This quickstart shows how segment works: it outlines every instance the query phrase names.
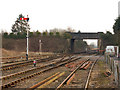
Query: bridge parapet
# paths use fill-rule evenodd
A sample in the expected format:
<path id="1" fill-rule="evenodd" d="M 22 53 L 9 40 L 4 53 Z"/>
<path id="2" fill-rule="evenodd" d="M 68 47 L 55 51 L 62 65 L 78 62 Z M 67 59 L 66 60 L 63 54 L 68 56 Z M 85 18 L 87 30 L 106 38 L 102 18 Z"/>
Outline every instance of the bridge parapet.
<path id="1" fill-rule="evenodd" d="M 70 33 L 72 37 L 72 39 L 81 39 L 79 40 L 84 39 L 100 39 L 100 33 L 99 32 L 97 33 Z"/>
<path id="2" fill-rule="evenodd" d="M 71 45 L 70 43 L 71 47 L 71 53 L 75 52 L 74 51 L 74 40 L 78 40 L 89 39 L 98 39 L 98 47 L 101 48 L 101 43 L 100 34 L 103 32 L 92 33 L 86 32 L 88 33 L 79 33 L 71 32 L 67 32 L 72 36 L 71 41 Z"/>

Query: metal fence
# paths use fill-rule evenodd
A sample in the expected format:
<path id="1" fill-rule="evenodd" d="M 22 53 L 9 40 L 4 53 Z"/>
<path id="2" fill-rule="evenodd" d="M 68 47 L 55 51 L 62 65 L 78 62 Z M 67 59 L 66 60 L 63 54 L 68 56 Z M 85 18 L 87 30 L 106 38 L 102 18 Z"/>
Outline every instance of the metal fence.
<path id="1" fill-rule="evenodd" d="M 115 82 L 118 87 L 120 87 L 120 77 L 119 68 L 119 64 L 112 58 L 108 55 L 105 55 L 105 59 L 106 63 L 110 68 L 111 71 L 114 76 Z"/>

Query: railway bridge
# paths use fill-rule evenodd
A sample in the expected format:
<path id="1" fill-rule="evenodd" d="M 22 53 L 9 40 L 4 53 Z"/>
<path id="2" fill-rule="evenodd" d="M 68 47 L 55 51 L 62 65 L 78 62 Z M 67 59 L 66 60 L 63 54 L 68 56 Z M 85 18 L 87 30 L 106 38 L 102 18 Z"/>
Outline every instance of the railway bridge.
<path id="1" fill-rule="evenodd" d="M 74 52 L 74 41 L 77 40 L 90 39 L 98 39 L 98 48 L 100 48 L 101 50 L 102 46 L 100 37 L 100 33 L 101 33 L 103 32 L 91 33 L 90 32 L 88 33 L 89 32 L 83 33 L 79 32 L 81 33 L 77 32 L 79 33 L 73 32 L 68 32 L 72 37 L 70 41 L 71 54 L 72 53 Z"/>

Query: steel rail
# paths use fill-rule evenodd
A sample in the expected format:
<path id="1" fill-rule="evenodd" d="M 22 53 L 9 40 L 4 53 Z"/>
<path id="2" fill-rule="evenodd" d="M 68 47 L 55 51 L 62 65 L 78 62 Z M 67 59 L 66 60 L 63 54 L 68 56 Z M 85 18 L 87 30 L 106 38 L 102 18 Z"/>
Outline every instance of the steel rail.
<path id="1" fill-rule="evenodd" d="M 50 63 L 50 64 L 45 65 L 35 68 L 30 69 L 16 73 L 5 76 L 0 77 L 0 79 L 3 79 L 1 80 L 5 79 L 4 80 L 10 78 L 17 75 L 24 74 L 31 71 L 44 68 L 52 65 L 55 64 L 61 63 L 61 60 L 59 61 Z M 67 60 L 69 59 L 65 59 L 63 60 L 62 61 L 63 62 Z M 73 59 L 72 57 L 71 59 Z"/>
<path id="2" fill-rule="evenodd" d="M 22 58 L 26 58 L 26 56 L 18 56 L 14 57 L 0 57 L 0 59 L 18 59 L 22 57 Z M 39 55 L 29 56 L 30 58 L 33 57 L 46 56 L 52 56 L 48 54 L 49 55 L 45 54 L 47 55 Z M 53 55 L 54 55 L 54 54 L 53 53 Z"/>
<path id="3" fill-rule="evenodd" d="M 34 89 L 40 85 L 44 83 L 54 77 L 60 73 L 61 72 L 58 72 L 53 75 L 49 77 L 38 83 L 34 85 L 27 89 L 27 90 L 31 90 Z"/>
<path id="4" fill-rule="evenodd" d="M 91 67 L 86 81 L 84 90 L 87 90 L 89 83 L 89 82 L 91 75 L 93 69 L 96 63 L 101 56 L 99 58 L 95 60 Z"/>
<path id="5" fill-rule="evenodd" d="M 24 66 L 33 64 L 33 63 L 32 59 L 31 61 L 28 61 L 15 64 L 4 66 L 2 66 L 0 70 L 3 71 L 4 70 L 8 70 L 21 67 Z M 50 61 L 52 59 L 56 59 L 62 57 L 60 56 L 56 57 L 52 57 L 46 58 L 39 60 L 37 60 L 38 64 L 39 62 L 43 62 Z"/>
<path id="6" fill-rule="evenodd" d="M 53 78 L 53 79 L 50 80 L 38 87 L 39 88 L 43 88 L 47 85 L 48 85 L 60 77 L 66 73 L 64 72 L 61 73 Z"/>
<path id="7" fill-rule="evenodd" d="M 0 67 L 2 68 L 12 66 L 22 64 L 32 62 L 33 59 L 28 60 L 30 61 L 24 61 L 11 64 Z M 50 57 L 41 59 L 41 56 L 40 58 L 37 58 L 42 60 L 52 58 Z"/>
<path id="8" fill-rule="evenodd" d="M 90 60 L 91 59 L 88 59 L 82 63 L 71 73 L 69 75 L 60 85 L 55 89 L 57 89 L 61 88 L 70 78 L 82 65 L 86 62 Z"/>
<path id="9" fill-rule="evenodd" d="M 9 82 L 8 83 L 1 86 L 2 88 L 6 88 L 14 86 L 15 84 L 26 79 L 32 78 L 33 77 L 37 75 L 39 75 L 44 72 L 51 70 L 55 68 L 57 68 L 66 64 L 70 62 L 75 61 L 81 58 L 80 56 L 79 58 L 73 59 L 75 60 L 71 60 L 65 61 L 65 62 L 52 67 L 39 71 L 41 72 L 34 73 L 30 75 L 16 80 Z"/>

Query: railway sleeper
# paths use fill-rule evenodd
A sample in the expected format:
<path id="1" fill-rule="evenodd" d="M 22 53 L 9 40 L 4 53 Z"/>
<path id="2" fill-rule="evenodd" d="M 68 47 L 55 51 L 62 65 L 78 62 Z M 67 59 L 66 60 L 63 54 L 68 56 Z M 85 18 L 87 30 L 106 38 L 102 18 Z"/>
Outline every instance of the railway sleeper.
<path id="1" fill-rule="evenodd" d="M 91 61 L 90 63 L 86 65 L 83 69 L 84 70 L 86 70 L 92 63 Z"/>
<path id="2" fill-rule="evenodd" d="M 9 84 L 2 87 L 3 88 L 7 88 L 11 85 Z"/>
<path id="3" fill-rule="evenodd" d="M 31 78 L 31 76 L 28 77 Z"/>
<path id="4" fill-rule="evenodd" d="M 29 76 L 27 76 L 26 79 L 29 79 Z"/>
<path id="5" fill-rule="evenodd" d="M 5 68 L 0 69 L 2 70 L 9 70 L 15 68 L 21 67 L 26 65 L 30 65 L 32 62 L 33 61 L 26 63 L 21 63 L 20 65 L 16 64 L 18 65 L 16 66 Z M 43 60 L 38 60 L 38 62 L 42 62 L 40 61 L 45 62 L 44 60 Z M 46 61 L 50 61 L 51 58 L 46 58 L 50 60 L 46 60 Z M 24 65 L 21 65 L 22 64 Z"/>
<path id="6" fill-rule="evenodd" d="M 82 69 L 87 65 L 89 64 L 89 61 L 85 63 L 79 68 Z"/>
<path id="7" fill-rule="evenodd" d="M 14 82 L 15 83 L 19 82 L 18 81 L 18 80 Z"/>
<path id="8" fill-rule="evenodd" d="M 69 84 L 73 79 L 75 76 L 75 72 L 69 79 L 66 83 L 68 86 Z"/>
<path id="9" fill-rule="evenodd" d="M 21 79 L 19 80 L 22 81 L 25 79 L 23 78 Z"/>
<path id="10" fill-rule="evenodd" d="M 70 62 L 70 61 L 66 61 L 68 62 L 65 62 L 54 67 L 52 67 L 48 69 L 43 70 L 37 73 L 35 73 L 29 76 L 33 76 L 32 77 L 36 75 L 38 75 L 46 71 L 50 70 L 54 68 L 56 68 Z M 13 85 L 15 81 L 17 83 L 17 81 L 19 82 L 24 80 L 30 77 L 23 77 L 25 78 L 21 78 L 21 79 L 11 82 Z M 1 86 L 4 87 L 7 85 L 9 85 L 9 82 L 8 84 Z M 78 60 L 76 59 L 81 59 L 79 58 L 72 60 L 73 61 Z"/>
<path id="11" fill-rule="evenodd" d="M 87 59 L 87 60 L 83 62 L 84 63 L 80 65 L 75 69 L 74 70 L 74 71 L 68 75 L 66 79 L 64 79 L 64 80 L 57 88 L 57 90 L 61 88 L 65 83 L 66 85 L 66 83 L 75 72 L 87 61 L 90 59 Z"/>
<path id="12" fill-rule="evenodd" d="M 19 83 L 21 80 L 18 80 Z"/>

